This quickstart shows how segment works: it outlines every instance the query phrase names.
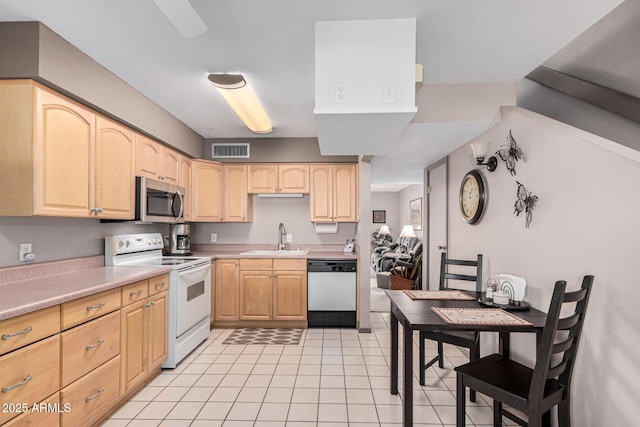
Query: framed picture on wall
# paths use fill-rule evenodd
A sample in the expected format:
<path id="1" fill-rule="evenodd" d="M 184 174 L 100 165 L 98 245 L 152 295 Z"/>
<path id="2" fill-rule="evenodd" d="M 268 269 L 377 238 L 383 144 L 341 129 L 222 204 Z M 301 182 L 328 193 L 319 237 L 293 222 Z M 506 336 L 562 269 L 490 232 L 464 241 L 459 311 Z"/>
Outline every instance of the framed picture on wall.
<path id="1" fill-rule="evenodd" d="M 373 210 L 373 223 L 385 223 L 386 221 L 386 211 L 384 210 Z"/>
<path id="2" fill-rule="evenodd" d="M 410 201 L 410 220 L 412 227 L 416 230 L 422 230 L 422 198 L 418 198 Z"/>

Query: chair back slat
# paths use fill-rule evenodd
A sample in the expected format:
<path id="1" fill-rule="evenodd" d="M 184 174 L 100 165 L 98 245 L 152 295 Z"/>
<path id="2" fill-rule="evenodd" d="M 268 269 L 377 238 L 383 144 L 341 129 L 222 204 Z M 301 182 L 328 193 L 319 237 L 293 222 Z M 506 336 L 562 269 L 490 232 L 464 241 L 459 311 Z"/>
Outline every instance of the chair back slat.
<path id="1" fill-rule="evenodd" d="M 570 336 L 566 339 L 560 342 L 556 342 L 553 346 L 552 350 L 552 354 L 556 354 L 561 353 L 566 351 L 573 345 L 574 339 L 573 335 L 568 335 Z"/>
<path id="2" fill-rule="evenodd" d="M 568 330 L 575 326 L 580 320 L 581 315 L 580 313 L 576 313 L 570 316 L 559 320 L 558 326 L 557 330 Z"/>
<path id="3" fill-rule="evenodd" d="M 476 283 L 476 292 L 481 292 L 482 288 L 482 262 L 483 256 L 479 253 L 476 260 L 466 260 L 450 259 L 445 256 L 447 255 L 444 251 L 441 255 L 440 277 L 439 284 L 439 290 L 451 289 L 446 281 L 447 279 L 456 280 L 471 281 Z M 467 267 L 475 267 L 475 275 L 469 274 L 449 273 L 447 270 L 447 265 L 451 265 Z"/>
<path id="4" fill-rule="evenodd" d="M 536 362 L 529 391 L 529 398 L 531 402 L 539 401 L 544 394 L 546 381 L 551 378 L 558 378 L 558 382 L 566 388 L 569 394 L 570 380 L 581 331 L 593 281 L 593 276 L 584 276 L 580 291 L 565 293 L 566 285 L 565 281 L 556 282 L 540 343 L 537 350 Z M 574 313 L 564 319 L 560 318 L 563 303 L 576 303 Z M 564 341 L 555 343 L 556 333 L 559 329 L 569 330 L 569 335 Z M 564 352 L 562 359 L 557 365 L 551 366 L 553 354 Z"/>
<path id="5" fill-rule="evenodd" d="M 567 367 L 568 363 L 568 360 L 564 359 L 563 358 L 562 362 L 555 366 L 551 368 L 549 368 L 546 378 L 549 379 L 557 377 L 564 372 Z"/>

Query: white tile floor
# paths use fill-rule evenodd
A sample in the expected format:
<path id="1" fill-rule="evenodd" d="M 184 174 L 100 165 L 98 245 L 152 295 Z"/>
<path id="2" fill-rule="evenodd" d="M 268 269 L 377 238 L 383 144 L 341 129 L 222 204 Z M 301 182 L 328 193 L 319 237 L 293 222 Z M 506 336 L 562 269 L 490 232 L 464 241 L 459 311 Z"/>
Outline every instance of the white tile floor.
<path id="1" fill-rule="evenodd" d="M 298 345 L 222 345 L 224 340 L 233 330 L 213 329 L 209 338 L 173 370 L 165 370 L 103 423 L 103 427 L 136 426 L 257 426 L 358 426 L 362 427 L 401 425 L 401 397 L 389 394 L 389 312 L 371 313 L 372 333 L 359 333 L 354 329 L 307 329 Z M 427 386 L 421 387 L 414 374 L 414 420 L 416 425 L 455 426 L 455 374 L 451 368 L 469 360 L 458 348 L 445 346 L 446 369 L 430 368 L 427 372 Z M 481 398 L 474 404 L 467 402 L 467 426 L 492 426 L 492 412 L 485 399 Z M 435 346 L 428 346 L 428 354 L 435 354 Z M 414 354 L 418 354 L 417 341 L 414 337 Z"/>

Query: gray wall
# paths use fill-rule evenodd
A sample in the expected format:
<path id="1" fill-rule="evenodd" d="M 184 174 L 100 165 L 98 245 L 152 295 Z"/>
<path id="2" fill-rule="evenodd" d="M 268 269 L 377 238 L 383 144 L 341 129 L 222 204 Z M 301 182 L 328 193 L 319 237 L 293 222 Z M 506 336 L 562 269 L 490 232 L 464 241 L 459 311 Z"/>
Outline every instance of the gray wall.
<path id="1" fill-rule="evenodd" d="M 371 210 L 384 210 L 386 213 L 386 225 L 388 225 L 390 229 L 391 235 L 395 241 L 399 235 L 401 228 L 398 215 L 399 215 L 398 200 L 398 192 L 371 192 Z M 372 223 L 371 232 L 378 230 L 382 224 L 376 223 L 377 224 Z"/>
<path id="2" fill-rule="evenodd" d="M 51 218 L 43 217 L 0 217 L 0 267 L 28 264 L 99 255 L 104 255 L 104 235 L 143 232 L 160 232 L 167 236 L 169 231 L 168 225 L 156 224 L 149 225 L 113 223 L 101 223 L 95 219 Z M 37 257 L 33 262 L 24 263 L 19 261 L 19 243 L 32 243 L 32 248 Z"/>
<path id="3" fill-rule="evenodd" d="M 320 150 L 317 138 L 269 138 L 213 139 L 210 138 L 205 140 L 204 149 L 205 159 L 228 162 L 238 162 L 242 163 L 253 162 L 271 162 L 275 163 L 282 162 L 323 162 L 342 163 L 346 162 L 353 163 L 358 163 L 358 156 L 322 156 Z M 211 159 L 212 143 L 250 143 L 250 159 Z"/>
<path id="4" fill-rule="evenodd" d="M 398 195 L 398 209 L 399 213 L 398 220 L 399 221 L 398 226 L 401 232 L 403 225 L 411 225 L 410 208 L 410 201 L 423 197 L 423 185 L 419 184 L 413 184 L 400 191 Z M 424 224 L 422 224 L 422 230 L 415 230 L 416 236 L 423 240 L 424 228 L 425 230 Z M 422 205 L 424 208 L 424 200 L 422 200 Z"/>
<path id="5" fill-rule="evenodd" d="M 448 232 L 448 249 L 452 257 L 473 257 L 478 253 L 484 254 L 484 277 L 488 278 L 498 273 L 511 273 L 527 279 L 526 299 L 536 308 L 547 311 L 555 280 L 567 280 L 569 289 L 576 289 L 585 274 L 594 274 L 595 281 L 573 377 L 573 397 L 572 414 L 574 425 L 587 427 L 636 425 L 640 414 L 634 399 L 640 372 L 636 343 L 640 338 L 637 304 L 640 299 L 640 288 L 634 266 L 640 253 L 640 223 L 637 218 L 640 202 L 629 190 L 640 187 L 640 154 L 632 150 L 620 150 L 615 143 L 517 107 L 502 109 L 502 122 L 474 140 L 504 141 L 510 130 L 527 157 L 527 162 L 517 162 L 515 178 L 509 175 L 502 160 L 494 173 L 484 172 L 490 192 L 489 204 L 481 222 L 474 226 L 467 225 L 458 214 L 457 199 L 460 182 L 465 173 L 477 167 L 466 144 L 449 155 Z M 524 213 L 517 218 L 513 212 L 518 180 L 540 198 L 534 210 L 530 228 L 525 228 Z M 535 358 L 535 338 L 530 334 L 516 334 L 512 339 L 513 356 L 529 365 Z M 492 335 L 483 333 L 483 354 L 495 351 L 496 342 Z"/>
<path id="6" fill-rule="evenodd" d="M 42 24 L 33 22 L 2 22 L 0 26 L 0 78 L 32 78 L 135 129 L 190 155 L 199 158 L 203 156 L 203 138 L 142 94 L 134 89 L 98 63 Z"/>
<path id="7" fill-rule="evenodd" d="M 217 243 L 224 244 L 268 244 L 276 247 L 278 235 L 278 226 L 280 222 L 284 223 L 287 233 L 293 235 L 292 248 L 299 244 L 343 244 L 345 240 L 354 238 L 356 233 L 356 223 L 340 223 L 337 234 L 317 234 L 310 220 L 310 208 L 309 195 L 302 198 L 259 198 L 254 195 L 254 223 L 192 223 L 192 243 L 197 244 L 205 244 L 210 243 L 210 233 L 217 233 Z"/>

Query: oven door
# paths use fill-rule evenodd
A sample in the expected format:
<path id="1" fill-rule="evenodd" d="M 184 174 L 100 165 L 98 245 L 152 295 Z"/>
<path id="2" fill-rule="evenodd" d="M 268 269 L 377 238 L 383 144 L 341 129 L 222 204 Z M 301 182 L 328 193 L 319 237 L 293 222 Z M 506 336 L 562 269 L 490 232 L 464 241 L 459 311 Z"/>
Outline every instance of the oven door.
<path id="1" fill-rule="evenodd" d="M 210 318 L 211 284 L 211 268 L 210 264 L 206 264 L 177 271 L 177 287 L 176 316 L 174 321 L 176 322 L 176 336 L 180 336 L 190 328 L 205 318 Z"/>

